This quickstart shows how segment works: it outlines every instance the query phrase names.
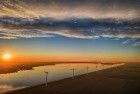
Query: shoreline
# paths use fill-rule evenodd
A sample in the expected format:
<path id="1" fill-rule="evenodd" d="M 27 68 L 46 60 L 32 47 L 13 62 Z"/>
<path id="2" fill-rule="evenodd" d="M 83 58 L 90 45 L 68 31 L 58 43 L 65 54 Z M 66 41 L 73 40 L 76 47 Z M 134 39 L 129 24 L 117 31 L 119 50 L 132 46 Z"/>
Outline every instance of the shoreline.
<path id="1" fill-rule="evenodd" d="M 25 63 L 21 64 L 8 66 L 4 66 L 0 65 L 0 74 L 12 73 L 17 72 L 20 70 L 32 70 L 34 66 L 35 67 L 36 67 L 48 65 L 64 64 L 75 63 L 85 63 L 98 64 L 109 65 L 118 64 L 122 64 L 120 63 L 108 63 L 94 62 L 66 62 L 68 63 L 64 62 L 40 62 L 39 64 L 35 63 L 31 64 L 26 64 L 28 63 L 24 64 Z"/>
<path id="2" fill-rule="evenodd" d="M 140 85 L 137 83 L 140 83 L 140 74 L 138 74 L 140 71 L 140 64 L 136 64 L 128 63 L 130 64 L 126 64 L 119 66 L 107 69 L 101 70 L 94 72 L 89 73 L 88 75 L 86 74 L 81 75 L 77 76 L 76 75 L 74 79 L 71 78 L 73 77 L 51 82 L 49 82 L 47 87 L 46 88 L 45 84 L 31 87 L 18 90 L 6 93 L 7 94 L 47 94 L 45 93 L 50 94 L 77 94 L 77 92 L 79 92 L 78 94 L 91 94 L 93 93 L 98 94 L 102 94 L 106 92 L 108 94 L 112 94 L 111 91 L 114 94 L 130 94 L 130 92 L 133 92 L 133 94 L 137 94 L 140 93 L 139 91 Z M 111 88 L 113 89 L 109 91 L 109 88 Z M 99 89 L 103 90 L 102 93 Z M 109 85 L 114 85 L 114 87 L 113 87 Z M 84 87 L 85 91 L 82 90 Z M 102 82 L 104 83 L 99 83 Z M 131 88 L 133 89 L 128 89 Z M 125 86 L 127 87 L 124 87 Z M 74 87 L 76 88 L 73 88 Z M 91 93 L 88 93 L 89 92 Z"/>

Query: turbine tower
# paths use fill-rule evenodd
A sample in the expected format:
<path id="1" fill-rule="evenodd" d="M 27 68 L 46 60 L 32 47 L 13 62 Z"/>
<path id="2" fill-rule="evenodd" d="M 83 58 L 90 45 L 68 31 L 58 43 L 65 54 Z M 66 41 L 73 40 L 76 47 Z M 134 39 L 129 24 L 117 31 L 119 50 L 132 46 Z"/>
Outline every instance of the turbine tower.
<path id="1" fill-rule="evenodd" d="M 73 78 L 74 80 L 75 72 L 76 69 L 72 68 L 74 69 L 71 69 L 73 73 L 72 72 L 73 76 Z"/>
<path id="2" fill-rule="evenodd" d="M 98 65 L 96 65 L 96 70 L 98 70 Z"/>
<path id="3" fill-rule="evenodd" d="M 46 85 L 47 87 L 48 77 L 48 72 L 46 71 L 43 72 L 46 74 Z"/>
<path id="4" fill-rule="evenodd" d="M 87 72 L 87 76 L 89 72 L 89 67 L 86 67 Z"/>

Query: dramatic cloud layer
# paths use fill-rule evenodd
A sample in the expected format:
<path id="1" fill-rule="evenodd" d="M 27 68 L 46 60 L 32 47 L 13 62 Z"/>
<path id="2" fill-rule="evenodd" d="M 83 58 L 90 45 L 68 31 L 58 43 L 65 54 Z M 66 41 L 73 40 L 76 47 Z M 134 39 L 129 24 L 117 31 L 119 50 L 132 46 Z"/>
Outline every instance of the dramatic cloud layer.
<path id="1" fill-rule="evenodd" d="M 139 33 L 140 27 L 140 22 L 132 20 L 133 21 L 126 21 L 110 19 L 103 19 L 99 20 L 89 19 L 67 19 L 59 20 L 48 18 L 33 19 L 19 18 L 6 17 L 2 17 L 0 18 L 1 32 L 0 31 L 1 38 L 17 38 L 24 37 L 28 38 L 33 37 L 46 37 L 49 35 L 55 35 L 55 34 L 64 36 L 68 37 L 83 38 L 88 38 L 86 39 L 103 37 L 112 38 L 140 38 L 140 31 Z"/>
<path id="2" fill-rule="evenodd" d="M 59 19 L 61 19 L 69 17 L 78 17 L 84 18 L 82 17 L 88 18 L 86 17 L 93 18 L 118 18 L 129 19 L 140 18 L 139 7 L 140 9 L 140 4 L 139 0 L 99 0 L 0 0 L 0 15 L 12 16 L 21 17 L 27 17 L 31 18 L 36 17 L 51 17 Z"/>
<path id="3" fill-rule="evenodd" d="M 44 37 L 53 37 L 58 35 L 61 36 L 73 38 L 91 39 L 102 38 L 121 39 L 125 39 L 127 40 L 123 42 L 123 44 L 127 44 L 130 40 L 135 43 L 135 47 L 139 45 L 140 33 L 140 11 L 139 13 L 140 8 L 140 4 L 139 0 L 84 0 L 0 0 L 0 38 L 3 39 L 16 39 L 23 38 Z"/>

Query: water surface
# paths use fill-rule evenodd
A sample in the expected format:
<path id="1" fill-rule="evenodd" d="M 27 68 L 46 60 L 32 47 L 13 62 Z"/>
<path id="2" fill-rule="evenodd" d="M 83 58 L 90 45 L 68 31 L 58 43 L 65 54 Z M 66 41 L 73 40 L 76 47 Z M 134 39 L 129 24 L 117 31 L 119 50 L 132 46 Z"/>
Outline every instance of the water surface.
<path id="1" fill-rule="evenodd" d="M 45 75 L 44 71 L 47 71 L 49 73 L 48 76 L 48 82 L 50 82 L 66 78 L 72 77 L 72 70 L 70 69 L 76 69 L 75 71 L 75 75 L 79 75 L 87 73 L 87 67 L 89 67 L 88 72 L 92 72 L 108 68 L 119 66 L 121 64 L 106 65 L 90 63 L 66 63 L 62 64 L 48 65 L 43 66 L 35 67 L 34 66 L 32 70 L 22 70 L 17 72 L 4 74 L 0 74 L 0 93 L 9 91 L 17 89 L 24 88 L 32 86 L 39 85 L 45 83 L 45 79 L 46 75 Z"/>

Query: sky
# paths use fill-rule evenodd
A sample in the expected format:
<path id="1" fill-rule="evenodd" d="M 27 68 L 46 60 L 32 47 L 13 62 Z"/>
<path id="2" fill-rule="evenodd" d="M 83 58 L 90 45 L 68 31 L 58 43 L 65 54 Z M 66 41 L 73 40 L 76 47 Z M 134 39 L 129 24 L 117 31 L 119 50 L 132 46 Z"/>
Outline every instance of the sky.
<path id="1" fill-rule="evenodd" d="M 92 61 L 103 62 L 140 62 L 140 52 L 140 0 L 0 0 L 0 53 L 1 57 L 4 53 L 8 52 L 12 54 L 14 62 L 26 62 L 37 61 L 41 62 L 44 61 L 48 62 L 53 61 L 87 61 L 94 62 Z"/>

